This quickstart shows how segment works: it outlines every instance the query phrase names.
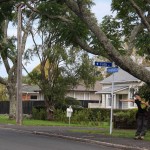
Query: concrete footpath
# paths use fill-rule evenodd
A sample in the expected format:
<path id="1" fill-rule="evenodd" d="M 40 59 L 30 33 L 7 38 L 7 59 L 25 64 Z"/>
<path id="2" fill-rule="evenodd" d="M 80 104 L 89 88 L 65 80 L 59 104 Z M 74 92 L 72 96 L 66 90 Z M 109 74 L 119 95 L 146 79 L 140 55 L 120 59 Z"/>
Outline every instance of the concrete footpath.
<path id="1" fill-rule="evenodd" d="M 3 129 L 11 130 L 23 133 L 27 133 L 41 135 L 56 137 L 61 138 L 65 138 L 70 140 L 74 140 L 84 142 L 93 143 L 106 146 L 115 147 L 122 150 L 150 150 L 150 142 L 145 140 L 135 140 L 131 138 L 121 138 L 103 135 L 99 134 L 95 134 L 83 133 L 82 130 L 103 130 L 105 129 L 86 127 L 69 127 L 51 126 L 22 126 L 10 125 L 6 125 L 0 124 L 0 128 Z M 82 132 L 76 132 L 76 130 L 80 131 Z"/>

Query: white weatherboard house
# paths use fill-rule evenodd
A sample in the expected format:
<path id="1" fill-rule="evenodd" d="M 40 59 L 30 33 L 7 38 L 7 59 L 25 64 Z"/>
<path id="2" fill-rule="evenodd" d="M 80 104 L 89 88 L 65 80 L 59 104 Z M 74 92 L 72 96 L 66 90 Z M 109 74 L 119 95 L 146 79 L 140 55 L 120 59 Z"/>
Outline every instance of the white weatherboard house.
<path id="1" fill-rule="evenodd" d="M 101 90 L 101 85 L 98 80 L 95 84 L 94 87 L 86 88 L 86 86 L 82 83 L 81 83 L 75 87 L 71 89 L 69 89 L 66 95 L 66 97 L 72 97 L 81 102 L 81 105 L 84 107 L 90 107 L 91 105 L 92 109 L 95 105 L 97 108 L 97 104 L 99 104 L 100 97 L 99 97 L 100 95 L 94 93 L 96 92 L 100 90 Z M 36 85 L 23 85 L 22 88 L 22 100 L 25 101 L 42 101 L 44 100 L 44 96 L 43 93 L 42 93 L 40 88 Z"/>
<path id="2" fill-rule="evenodd" d="M 136 105 L 134 103 L 130 102 L 122 102 L 119 100 L 124 99 L 129 99 L 133 97 L 133 93 L 136 91 L 138 91 L 139 85 L 140 87 L 143 83 L 143 82 L 131 75 L 125 71 L 121 69 L 119 69 L 119 71 L 115 73 L 114 74 L 114 79 L 112 75 L 106 78 L 100 82 L 102 85 L 102 90 L 101 90 L 95 93 L 98 94 L 100 94 L 101 98 L 100 105 L 97 105 L 97 107 L 104 108 L 111 108 L 111 99 L 112 85 L 112 81 L 114 81 L 114 101 L 113 108 L 116 109 L 129 109 L 136 108 Z"/>

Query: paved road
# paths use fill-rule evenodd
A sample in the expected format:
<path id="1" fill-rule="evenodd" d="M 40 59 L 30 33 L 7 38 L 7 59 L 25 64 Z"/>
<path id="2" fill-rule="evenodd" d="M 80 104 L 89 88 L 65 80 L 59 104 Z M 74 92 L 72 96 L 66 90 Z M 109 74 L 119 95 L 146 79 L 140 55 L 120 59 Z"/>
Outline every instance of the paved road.
<path id="1" fill-rule="evenodd" d="M 71 140 L 63 139 L 60 138 L 43 136 L 35 135 L 28 133 L 23 133 L 10 130 L 6 129 L 0 129 L 0 150 L 120 150 L 115 148 L 102 146 L 94 144 L 87 143 L 83 143 Z"/>

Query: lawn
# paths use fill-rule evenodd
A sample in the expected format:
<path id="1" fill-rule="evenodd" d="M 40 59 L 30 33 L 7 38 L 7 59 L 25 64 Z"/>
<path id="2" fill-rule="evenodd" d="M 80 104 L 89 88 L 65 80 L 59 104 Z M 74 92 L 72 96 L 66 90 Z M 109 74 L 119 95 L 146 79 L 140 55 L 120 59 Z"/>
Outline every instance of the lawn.
<path id="1" fill-rule="evenodd" d="M 91 124 L 87 125 L 75 124 L 70 124 L 69 126 L 69 123 L 58 122 L 52 121 L 37 120 L 29 119 L 24 119 L 23 121 L 23 125 L 26 126 L 68 126 L 79 127 L 80 126 L 85 127 L 89 127 L 86 129 L 73 129 L 69 131 L 74 132 L 79 132 L 93 134 L 99 134 L 110 135 L 109 128 L 109 123 L 105 122 L 99 124 L 99 125 L 98 127 L 97 125 L 95 130 L 90 129 L 91 126 L 92 128 Z M 130 138 L 134 137 L 135 131 L 136 130 L 119 129 L 113 129 L 112 136 L 119 137 L 126 137 Z M 0 115 L 0 124 L 16 124 L 16 121 L 14 120 L 10 120 L 8 116 L 9 115 Z M 150 141 L 150 131 L 148 131 L 146 137 L 145 135 L 145 140 L 146 140 Z"/>
<path id="2" fill-rule="evenodd" d="M 27 119 L 23 119 L 23 125 L 28 126 L 69 126 L 69 124 L 61 122 L 49 121 L 41 120 Z M 11 119 L 9 119 L 8 115 L 0 115 L 0 124 L 16 124 L 16 121 Z M 71 126 L 76 126 L 73 124 L 71 124 Z"/>
<path id="3" fill-rule="evenodd" d="M 135 134 L 135 130 L 123 129 L 113 129 L 113 131 L 111 135 L 112 136 L 116 137 L 120 137 L 133 138 Z M 91 129 L 85 130 L 87 129 L 83 130 L 72 129 L 71 132 L 78 132 L 82 133 L 97 134 L 110 135 L 110 132 L 108 128 L 104 128 L 106 129 L 90 130 Z M 150 131 L 148 131 L 146 137 L 145 135 L 145 140 L 150 141 Z"/>

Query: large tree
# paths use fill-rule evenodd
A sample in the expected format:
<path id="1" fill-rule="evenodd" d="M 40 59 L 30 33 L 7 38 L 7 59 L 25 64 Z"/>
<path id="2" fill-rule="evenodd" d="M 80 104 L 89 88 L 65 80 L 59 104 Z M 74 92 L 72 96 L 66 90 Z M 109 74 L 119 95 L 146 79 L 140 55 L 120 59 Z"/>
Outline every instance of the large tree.
<path id="1" fill-rule="evenodd" d="M 80 49 L 69 46 L 70 47 L 66 47 L 64 43 L 60 40 L 61 36 L 58 36 L 58 31 L 53 29 L 48 23 L 48 21 L 44 23 L 43 21 L 39 19 L 40 24 L 36 29 L 35 27 L 31 30 L 30 31 L 35 45 L 33 50 L 29 49 L 29 50 L 27 54 L 36 54 L 39 60 L 40 64 L 30 73 L 29 72 L 29 77 L 31 77 L 31 83 L 39 85 L 39 86 L 41 90 L 44 95 L 45 105 L 47 109 L 47 119 L 51 120 L 53 116 L 52 113 L 58 104 L 59 103 L 63 103 L 67 94 L 68 90 L 79 84 L 83 84 L 89 88 L 89 87 L 94 85 L 95 81 L 95 68 L 93 68 L 93 63 L 92 59 L 90 59 L 87 53 L 83 51 L 80 51 Z M 40 43 L 39 44 L 39 39 L 42 42 Z"/>
<path id="2" fill-rule="evenodd" d="M 0 56 L 1 64 L 3 64 L 5 68 L 8 75 L 8 78 L 3 78 L 0 74 L 0 83 L 6 86 L 6 87 L 8 91 L 9 99 L 10 103 L 10 107 L 9 112 L 11 117 L 15 118 L 16 114 L 16 88 L 17 70 L 17 49 L 16 47 L 17 37 L 13 36 L 11 38 L 8 34 L 8 29 L 9 23 L 16 25 L 17 25 L 17 17 L 16 19 L 17 13 L 17 3 L 13 1 L 9 1 L 11 2 L 0 4 L 0 16 L 1 14 L 0 23 Z M 22 27 L 23 31 L 22 44 L 22 53 L 24 52 L 27 38 L 29 29 L 31 24 L 31 18 L 33 18 L 33 13 L 31 12 L 25 13 L 24 11 L 25 16 L 23 17 L 22 18 Z"/>
<path id="3" fill-rule="evenodd" d="M 92 4 L 92 0 L 63 0 L 59 1 L 59 0 L 50 1 L 41 1 L 39 5 L 35 9 L 27 4 L 29 8 L 38 13 L 45 19 L 51 19 L 55 28 L 59 30 L 67 45 L 68 44 L 79 45 L 83 49 L 93 54 L 97 55 L 101 55 L 107 58 L 123 69 L 146 83 L 150 84 L 150 72 L 142 66 L 135 63 L 130 57 L 132 51 L 136 48 L 136 53 L 142 54 L 144 56 L 149 60 L 149 50 L 150 28 L 150 18 L 149 20 L 150 12 L 150 0 L 131 0 L 127 1 L 121 0 L 112 0 L 112 10 L 117 12 L 115 18 L 107 17 L 105 21 L 109 21 L 106 24 L 104 21 L 102 25 L 98 25 L 97 20 L 94 15 L 91 11 Z M 126 47 L 122 47 L 122 43 L 126 43 L 127 45 Z M 35 0 L 34 2 L 40 2 Z M 111 30 L 105 30 L 109 28 Z"/>
<path id="4" fill-rule="evenodd" d="M 87 2 L 91 2 L 90 1 L 78 0 L 76 2 L 72 0 L 65 0 L 66 5 L 82 20 L 94 35 L 97 39 L 102 48 L 107 54 L 108 58 L 112 61 L 114 61 L 116 65 L 120 66 L 120 67 L 136 77 L 149 84 L 150 84 L 150 72 L 143 67 L 138 65 L 139 64 L 134 63 L 130 57 L 130 51 L 132 51 L 135 47 L 138 51 L 142 49 L 142 54 L 147 54 L 145 55 L 149 56 L 150 34 L 150 1 L 146 0 L 140 1 L 142 0 L 131 0 L 127 1 L 121 0 L 113 0 L 112 3 L 112 8 L 113 10 L 117 10 L 117 14 L 116 18 L 119 19 L 120 26 L 118 26 L 118 32 L 122 30 L 122 37 L 120 37 L 124 42 L 128 41 L 128 48 L 124 49 L 125 53 L 123 53 L 123 54 L 119 51 L 121 47 L 115 46 L 114 42 L 116 38 L 110 40 L 102 30 L 102 27 L 98 26 L 97 21 L 91 12 L 88 6 Z M 91 54 L 92 53 L 101 55 L 101 50 L 96 49 L 98 50 L 91 49 L 89 46 Z M 80 38 L 80 42 L 83 41 L 81 44 L 85 47 L 82 48 L 86 49 L 85 45 L 88 45 L 86 41 L 85 40 Z"/>
<path id="5" fill-rule="evenodd" d="M 150 31 L 150 0 L 130 0 L 126 1 L 122 0 L 112 0 L 112 10 L 117 12 L 115 17 L 106 16 L 103 23 L 99 25 L 94 15 L 91 11 L 91 8 L 93 4 L 92 0 L 33 0 L 29 1 L 25 0 L 24 1 L 27 7 L 37 14 L 36 18 L 40 18 L 43 22 L 47 22 L 51 27 L 59 32 L 58 37 L 62 37 L 59 39 L 64 42 L 66 46 L 78 46 L 84 50 L 93 54 L 103 56 L 114 62 L 117 65 L 134 76 L 147 83 L 150 84 L 150 72 L 142 66 L 135 63 L 130 57 L 133 49 L 139 54 L 144 56 L 148 61 L 149 59 Z M 11 7 L 8 8 L 4 7 L 5 11 L 5 15 L 10 16 L 9 11 Z M 20 0 L 13 0 L 12 2 L 15 4 Z M 1 18 L 0 23 L 5 19 Z M 128 46 L 123 46 L 122 43 L 126 44 Z M 5 80 L 1 80 L 2 83 L 5 83 Z"/>

